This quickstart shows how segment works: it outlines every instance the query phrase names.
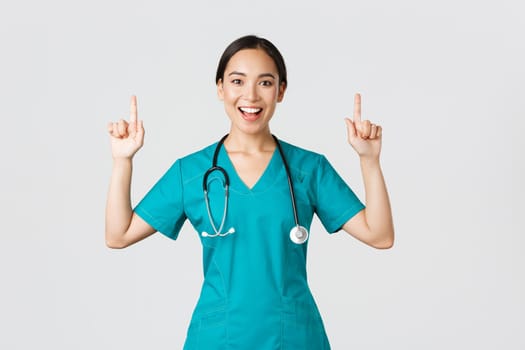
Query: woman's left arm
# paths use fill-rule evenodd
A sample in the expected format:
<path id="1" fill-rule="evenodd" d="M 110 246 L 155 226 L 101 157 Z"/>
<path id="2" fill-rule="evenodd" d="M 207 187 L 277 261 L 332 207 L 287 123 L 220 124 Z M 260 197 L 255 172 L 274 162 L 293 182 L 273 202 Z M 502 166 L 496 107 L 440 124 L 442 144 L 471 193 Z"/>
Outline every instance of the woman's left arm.
<path id="1" fill-rule="evenodd" d="M 366 208 L 353 217 L 342 226 L 343 230 L 370 246 L 380 249 L 386 249 L 392 247 L 394 240 L 394 228 L 389 198 L 379 160 L 381 148 L 382 132 L 381 126 L 372 123 L 368 120 L 361 120 L 361 96 L 356 94 L 354 100 L 354 111 L 353 120 L 346 118 L 349 143 L 359 155 L 362 174 L 364 182 Z"/>

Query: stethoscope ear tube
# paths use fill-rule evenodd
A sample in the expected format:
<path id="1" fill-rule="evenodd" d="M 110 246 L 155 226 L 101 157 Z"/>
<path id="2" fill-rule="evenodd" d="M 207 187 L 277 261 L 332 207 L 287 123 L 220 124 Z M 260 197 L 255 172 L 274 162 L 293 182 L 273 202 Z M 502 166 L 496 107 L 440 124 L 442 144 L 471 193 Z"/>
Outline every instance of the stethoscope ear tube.
<path id="1" fill-rule="evenodd" d="M 218 143 L 214 152 L 212 164 L 212 167 L 207 170 L 204 175 L 203 180 L 203 189 L 206 194 L 207 192 L 208 187 L 207 182 L 208 178 L 211 173 L 215 171 L 219 171 L 223 174 L 226 187 L 229 187 L 230 183 L 228 174 L 227 173 L 223 168 L 217 165 L 217 161 L 219 152 L 222 145 L 228 134 L 226 134 L 226 135 L 222 137 Z"/>
<path id="2" fill-rule="evenodd" d="M 226 135 L 219 141 L 215 150 L 213 158 L 212 167 L 207 170 L 204 175 L 203 180 L 203 186 L 204 198 L 207 211 L 208 215 L 214 234 L 210 234 L 206 232 L 202 232 L 202 237 L 222 237 L 226 236 L 235 232 L 235 230 L 232 226 L 226 233 L 221 233 L 225 222 L 228 209 L 230 179 L 225 169 L 217 165 L 217 160 L 220 149 L 224 141 L 228 135 Z M 223 184 L 224 188 L 224 204 L 223 215 L 220 224 L 219 228 L 217 228 L 213 220 L 209 203 L 208 190 L 208 179 L 210 174 L 215 171 L 218 171 L 222 173 L 224 180 Z M 216 180 L 219 178 L 215 178 L 210 181 Z"/>
<path id="3" fill-rule="evenodd" d="M 223 174 L 224 178 L 224 184 L 227 190 L 227 187 L 228 189 L 230 183 L 228 174 L 227 173 L 222 167 L 216 166 L 212 166 L 214 167 L 209 168 L 206 172 L 203 179 L 203 189 L 206 194 L 208 191 L 208 178 L 211 173 L 215 171 L 219 171 Z"/>

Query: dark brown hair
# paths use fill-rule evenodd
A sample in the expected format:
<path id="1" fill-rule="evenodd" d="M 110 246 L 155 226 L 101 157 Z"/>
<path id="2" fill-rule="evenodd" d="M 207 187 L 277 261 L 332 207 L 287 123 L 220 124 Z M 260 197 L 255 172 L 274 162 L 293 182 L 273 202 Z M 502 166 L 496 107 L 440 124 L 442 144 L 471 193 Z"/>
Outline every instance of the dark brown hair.
<path id="1" fill-rule="evenodd" d="M 216 85 L 223 79 L 225 70 L 228 63 L 232 57 L 234 55 L 239 51 L 246 49 L 262 49 L 272 58 L 276 66 L 279 77 L 279 84 L 283 84 L 287 85 L 287 73 L 284 59 L 279 51 L 269 40 L 252 35 L 247 35 L 232 42 L 224 51 L 219 61 L 216 74 Z"/>

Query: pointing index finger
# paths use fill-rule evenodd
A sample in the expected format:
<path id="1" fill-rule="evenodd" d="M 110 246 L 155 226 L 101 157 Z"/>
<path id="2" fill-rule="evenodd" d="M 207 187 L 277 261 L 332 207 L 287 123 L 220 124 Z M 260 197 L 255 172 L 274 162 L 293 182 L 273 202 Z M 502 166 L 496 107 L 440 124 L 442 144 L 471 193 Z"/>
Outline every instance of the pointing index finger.
<path id="1" fill-rule="evenodd" d="M 354 112 L 353 116 L 354 122 L 360 122 L 361 120 L 361 95 L 358 93 L 356 93 L 354 99 Z"/>
<path id="2" fill-rule="evenodd" d="M 130 111 L 130 122 L 133 123 L 137 123 L 138 116 L 137 107 L 137 99 L 135 95 L 134 94 L 131 98 Z"/>

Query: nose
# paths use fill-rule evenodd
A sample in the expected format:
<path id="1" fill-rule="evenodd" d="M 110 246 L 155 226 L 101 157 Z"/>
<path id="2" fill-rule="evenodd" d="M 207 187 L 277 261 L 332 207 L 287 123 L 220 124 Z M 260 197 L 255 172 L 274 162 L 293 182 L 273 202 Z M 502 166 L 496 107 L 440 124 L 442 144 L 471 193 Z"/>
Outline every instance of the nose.
<path id="1" fill-rule="evenodd" d="M 251 83 L 251 82 L 245 84 L 243 94 L 246 100 L 247 99 L 249 101 L 256 101 L 258 98 L 259 97 L 256 83 Z"/>

